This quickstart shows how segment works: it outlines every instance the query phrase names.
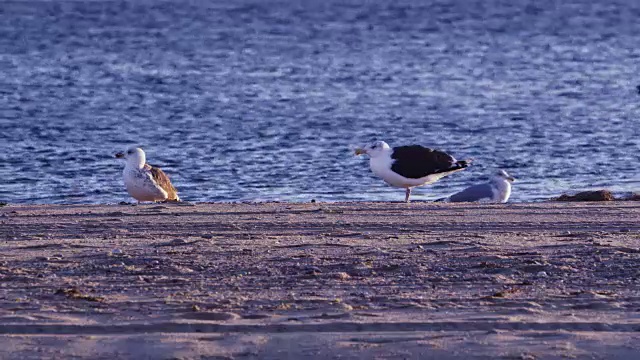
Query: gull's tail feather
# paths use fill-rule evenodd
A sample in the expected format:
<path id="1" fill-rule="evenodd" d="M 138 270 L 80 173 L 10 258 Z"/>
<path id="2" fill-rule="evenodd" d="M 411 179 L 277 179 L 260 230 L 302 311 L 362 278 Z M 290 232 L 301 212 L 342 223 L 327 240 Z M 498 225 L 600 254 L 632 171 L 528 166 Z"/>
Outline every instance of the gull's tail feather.
<path id="1" fill-rule="evenodd" d="M 473 159 L 465 159 L 467 160 L 462 160 L 458 161 L 455 163 L 453 168 L 459 168 L 461 169 L 470 166 L 473 161 Z"/>
<path id="2" fill-rule="evenodd" d="M 436 171 L 436 173 L 442 173 L 451 174 L 462 170 L 470 166 L 472 162 L 472 159 L 466 159 L 468 160 L 463 160 L 457 161 L 450 167 L 446 169 Z"/>

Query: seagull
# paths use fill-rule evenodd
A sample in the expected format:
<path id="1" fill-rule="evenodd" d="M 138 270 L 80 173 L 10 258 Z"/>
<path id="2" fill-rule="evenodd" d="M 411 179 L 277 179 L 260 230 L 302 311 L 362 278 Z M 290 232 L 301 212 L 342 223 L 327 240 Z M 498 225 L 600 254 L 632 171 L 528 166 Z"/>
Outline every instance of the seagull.
<path id="1" fill-rule="evenodd" d="M 116 158 L 126 159 L 126 164 L 123 173 L 124 183 L 129 194 L 139 202 L 146 201 L 158 202 L 159 201 L 181 201 L 176 191 L 169 178 L 160 168 L 152 166 L 146 163 L 146 154 L 141 148 L 131 147 L 124 153 L 119 153 L 115 154 Z"/>
<path id="2" fill-rule="evenodd" d="M 437 201 L 456 202 L 481 202 L 506 203 L 510 197 L 511 191 L 511 183 L 516 180 L 504 170 L 499 170 L 491 177 L 489 182 L 471 186 L 446 198 L 437 200 Z"/>
<path id="3" fill-rule="evenodd" d="M 441 178 L 468 167 L 471 160 L 458 161 L 450 155 L 442 151 L 435 150 L 418 145 L 401 146 L 392 148 L 384 141 L 377 141 L 355 150 L 356 155 L 368 154 L 370 158 L 371 171 L 392 186 L 406 189 L 405 202 L 409 202 L 412 187 L 433 183 Z"/>

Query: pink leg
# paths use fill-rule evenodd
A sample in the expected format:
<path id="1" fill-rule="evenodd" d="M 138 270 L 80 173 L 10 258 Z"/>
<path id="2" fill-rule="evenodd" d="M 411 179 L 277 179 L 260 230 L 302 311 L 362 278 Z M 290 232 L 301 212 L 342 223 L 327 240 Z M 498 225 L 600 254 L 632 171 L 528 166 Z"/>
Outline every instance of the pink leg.
<path id="1" fill-rule="evenodd" d="M 411 189 L 412 188 L 408 188 L 406 189 L 405 202 L 408 203 L 410 202 L 409 197 L 410 199 Z"/>

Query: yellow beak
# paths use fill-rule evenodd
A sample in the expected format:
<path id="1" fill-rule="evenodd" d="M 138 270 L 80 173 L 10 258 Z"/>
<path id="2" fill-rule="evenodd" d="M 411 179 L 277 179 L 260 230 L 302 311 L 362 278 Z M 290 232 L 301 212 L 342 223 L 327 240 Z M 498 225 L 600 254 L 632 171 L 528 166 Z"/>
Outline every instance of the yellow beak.
<path id="1" fill-rule="evenodd" d="M 355 155 L 357 156 L 359 155 L 366 154 L 366 151 L 365 150 L 361 148 L 357 148 L 355 151 Z"/>

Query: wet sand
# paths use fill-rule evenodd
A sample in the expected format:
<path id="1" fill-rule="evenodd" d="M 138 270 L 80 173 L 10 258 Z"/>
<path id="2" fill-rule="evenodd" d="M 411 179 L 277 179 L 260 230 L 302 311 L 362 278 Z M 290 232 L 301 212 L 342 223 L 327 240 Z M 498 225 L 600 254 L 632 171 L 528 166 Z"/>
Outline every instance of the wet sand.
<path id="1" fill-rule="evenodd" d="M 159 205 L 5 206 L 0 211 L 0 359 L 89 358 L 178 359 L 355 359 L 360 358 L 453 359 L 548 359 L 579 358 L 637 359 L 640 352 L 640 202 L 610 202 L 606 203 L 551 203 L 490 205 L 414 203 L 200 204 L 193 206 Z"/>

